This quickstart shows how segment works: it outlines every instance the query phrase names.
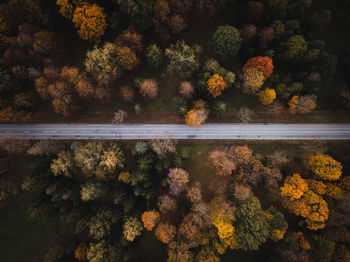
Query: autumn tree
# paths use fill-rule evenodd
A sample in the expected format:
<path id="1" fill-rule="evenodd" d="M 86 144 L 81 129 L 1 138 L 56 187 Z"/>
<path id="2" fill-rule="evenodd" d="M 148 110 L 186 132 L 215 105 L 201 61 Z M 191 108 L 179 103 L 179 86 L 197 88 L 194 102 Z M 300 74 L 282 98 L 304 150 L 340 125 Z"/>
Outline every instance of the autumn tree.
<path id="1" fill-rule="evenodd" d="M 162 50 L 155 44 L 154 44 L 147 47 L 145 55 L 149 67 L 153 69 L 158 69 L 163 65 L 164 55 Z"/>
<path id="2" fill-rule="evenodd" d="M 141 82 L 140 87 L 140 94 L 144 97 L 151 98 L 155 98 L 158 94 L 158 84 L 156 80 L 154 79 L 145 79 Z"/>
<path id="3" fill-rule="evenodd" d="M 81 185 L 81 191 L 80 189 L 81 197 L 82 201 L 89 201 L 98 199 L 104 196 L 106 192 L 105 186 L 98 182 L 88 182 L 86 183 Z"/>
<path id="4" fill-rule="evenodd" d="M 294 176 L 288 176 L 285 181 L 283 187 L 281 187 L 281 195 L 283 196 L 287 196 L 292 200 L 298 199 L 308 190 L 308 186 L 307 182 L 298 174 L 296 173 L 292 175 Z"/>
<path id="5" fill-rule="evenodd" d="M 137 67 L 137 66 L 140 62 L 140 61 L 135 52 L 130 48 L 126 46 L 121 46 L 123 47 L 117 46 L 116 49 L 116 58 L 118 63 L 123 69 L 127 70 L 131 70 Z"/>
<path id="6" fill-rule="evenodd" d="M 168 195 L 163 195 L 158 198 L 158 205 L 160 212 L 165 214 L 169 212 L 175 211 L 177 207 L 175 199 L 174 199 Z"/>
<path id="7" fill-rule="evenodd" d="M 179 88 L 179 95 L 184 98 L 187 99 L 193 98 L 192 97 L 194 93 L 194 89 L 192 83 L 188 81 L 181 81 Z"/>
<path id="8" fill-rule="evenodd" d="M 270 238 L 274 241 L 278 241 L 282 239 L 283 239 L 288 227 L 288 225 L 283 214 L 276 209 L 275 207 L 270 207 L 267 211 L 269 222 L 271 234 L 270 233 Z"/>
<path id="9" fill-rule="evenodd" d="M 313 173 L 317 179 L 320 179 L 333 181 L 337 180 L 341 177 L 342 171 L 342 167 L 341 163 L 335 160 L 330 156 L 329 155 L 315 154 L 317 155 L 312 155 L 307 159 L 306 163 L 306 167 L 313 172 Z"/>
<path id="10" fill-rule="evenodd" d="M 316 106 L 316 99 L 311 96 L 307 95 L 303 96 L 298 96 L 294 95 L 288 102 L 289 107 L 289 111 L 293 114 L 298 113 L 303 114 L 310 113 Z"/>
<path id="11" fill-rule="evenodd" d="M 73 22 L 78 30 L 79 35 L 82 39 L 86 40 L 99 41 L 100 37 L 104 34 L 104 32 L 107 27 L 106 20 L 106 16 L 103 12 L 103 8 L 102 8 L 95 4 L 89 4 L 87 3 L 83 5 L 76 8 L 73 15 Z"/>
<path id="12" fill-rule="evenodd" d="M 227 26 L 219 26 L 215 33 L 213 35 L 210 43 L 212 48 L 215 53 L 223 59 L 227 60 L 236 56 L 240 47 L 241 43 L 241 39 L 239 31 L 234 27 L 226 25 Z"/>
<path id="13" fill-rule="evenodd" d="M 215 168 L 217 173 L 217 175 L 223 175 L 221 176 L 229 175 L 231 174 L 233 170 L 235 170 L 236 167 L 235 162 L 228 158 L 226 153 L 222 151 L 216 150 L 214 151 L 212 151 L 209 155 L 209 159 Z"/>
<path id="14" fill-rule="evenodd" d="M 249 59 L 243 67 L 243 71 L 244 71 L 249 68 L 255 68 L 264 73 L 264 80 L 268 79 L 271 75 L 273 71 L 274 68 L 272 59 L 269 57 L 265 56 L 265 57 L 260 56 L 258 57 L 254 57 Z"/>
<path id="15" fill-rule="evenodd" d="M 73 17 L 74 9 L 73 3 L 72 5 L 69 0 L 57 0 L 56 4 L 59 6 L 59 11 L 63 17 L 70 19 L 74 18 Z"/>
<path id="16" fill-rule="evenodd" d="M 96 75 L 98 79 L 103 80 L 110 80 L 117 77 L 119 75 L 119 71 L 117 63 L 116 52 L 116 47 L 113 43 L 106 42 L 102 48 L 98 48 L 97 46 L 92 50 L 88 51 L 86 55 L 85 65 L 86 71 Z"/>
<path id="17" fill-rule="evenodd" d="M 123 235 L 126 240 L 130 242 L 133 242 L 136 238 L 137 237 L 141 235 L 143 228 L 142 224 L 138 219 L 133 217 L 129 217 L 125 222 L 123 226 Z"/>
<path id="18" fill-rule="evenodd" d="M 168 137 L 164 139 L 155 139 L 151 140 L 150 145 L 152 149 L 157 155 L 160 159 L 164 159 L 165 158 L 167 154 L 175 152 L 176 150 L 177 141 L 171 138 L 172 137 Z"/>
<path id="19" fill-rule="evenodd" d="M 143 223 L 144 227 L 145 228 L 149 231 L 153 231 L 151 230 L 156 226 L 160 219 L 160 215 L 157 211 L 153 210 L 149 210 L 151 211 L 145 211 L 142 215 L 141 219 Z"/>
<path id="20" fill-rule="evenodd" d="M 161 222 L 156 228 L 155 230 L 155 234 L 158 239 L 165 244 L 167 244 L 173 240 L 176 234 L 176 227 L 173 225 Z"/>
<path id="21" fill-rule="evenodd" d="M 120 87 L 120 94 L 124 101 L 127 102 L 132 102 L 134 98 L 134 92 L 133 88 L 129 85 L 124 85 Z"/>
<path id="22" fill-rule="evenodd" d="M 124 165 L 124 155 L 118 144 L 114 143 L 109 143 L 89 142 L 76 147 L 75 146 L 74 153 L 74 158 L 77 166 L 81 168 L 84 174 L 89 177 L 95 177 L 101 180 L 110 180 L 115 178 L 115 172 L 117 168 L 122 168 Z"/>
<path id="23" fill-rule="evenodd" d="M 132 26 L 130 26 L 119 35 L 116 39 L 114 43 L 118 46 L 122 47 L 123 46 L 129 47 L 133 52 L 141 52 L 143 48 L 142 37 L 140 34 L 138 34 Z"/>
<path id="24" fill-rule="evenodd" d="M 263 90 L 259 91 L 258 96 L 259 101 L 264 105 L 268 105 L 272 103 L 276 98 L 276 93 L 274 89 L 266 88 Z"/>
<path id="25" fill-rule="evenodd" d="M 187 112 L 186 116 L 185 117 L 185 121 L 187 125 L 196 127 L 198 128 L 201 124 L 205 122 L 208 117 L 209 112 L 205 109 L 196 109 L 194 108 Z"/>
<path id="26" fill-rule="evenodd" d="M 194 45 L 196 46 L 191 47 L 183 41 L 178 41 L 175 45 L 171 45 L 169 48 L 165 49 L 165 54 L 169 61 L 167 68 L 168 73 L 173 74 L 178 74 L 182 78 L 189 78 L 193 72 L 199 68 L 199 55 L 201 51 L 201 47 Z"/>
<path id="27" fill-rule="evenodd" d="M 238 200 L 239 201 L 243 201 L 247 200 L 250 196 L 252 192 L 251 187 L 248 185 L 240 183 L 235 183 L 233 189 L 234 189 L 234 193 L 233 194 L 234 198 Z"/>
<path id="28" fill-rule="evenodd" d="M 87 251 L 87 245 L 84 243 L 80 243 L 77 248 L 74 252 L 74 257 L 79 261 L 86 261 Z"/>
<path id="29" fill-rule="evenodd" d="M 108 210 L 100 210 L 96 215 L 91 218 L 87 225 L 89 228 L 89 232 L 90 236 L 97 240 L 104 238 L 109 235 L 110 235 L 111 231 L 112 223 L 113 219 L 112 218 L 112 212 Z"/>
<path id="30" fill-rule="evenodd" d="M 189 181 L 189 173 L 186 171 L 180 168 L 173 168 L 169 170 L 168 179 L 167 179 L 170 189 L 170 194 L 175 195 L 175 196 L 179 195 Z"/>
<path id="31" fill-rule="evenodd" d="M 264 73 L 258 69 L 250 67 L 251 68 L 246 68 L 243 72 L 242 78 L 243 82 L 243 87 L 245 92 L 254 94 L 255 93 L 261 88 L 264 83 L 264 78 L 265 80 Z"/>
<path id="32" fill-rule="evenodd" d="M 71 177 L 71 172 L 74 167 L 73 158 L 73 156 L 71 152 L 67 151 L 63 151 L 57 155 L 57 159 L 53 159 L 50 165 L 51 171 L 55 176 L 63 175 L 67 177 Z"/>
<path id="33" fill-rule="evenodd" d="M 214 74 L 212 77 L 211 76 L 207 82 L 207 89 L 214 98 L 221 95 L 223 90 L 227 88 L 227 84 L 224 80 L 223 77 L 218 74 Z"/>

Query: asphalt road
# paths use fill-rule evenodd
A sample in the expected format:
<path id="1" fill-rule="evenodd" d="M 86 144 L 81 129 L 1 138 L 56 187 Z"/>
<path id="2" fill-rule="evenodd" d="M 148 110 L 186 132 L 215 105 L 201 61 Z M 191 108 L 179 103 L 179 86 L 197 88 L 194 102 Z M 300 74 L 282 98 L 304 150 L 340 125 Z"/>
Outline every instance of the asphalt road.
<path id="1" fill-rule="evenodd" d="M 309 140 L 313 139 L 330 140 L 350 140 L 350 125 L 344 124 L 205 124 L 198 128 L 192 127 L 182 124 L 124 124 L 122 125 L 88 124 L 4 124 L 0 126 L 0 136 L 13 135 L 23 136 L 29 139 L 124 139 L 122 140 L 164 138 L 170 136 L 176 139 L 235 139 L 258 140 Z"/>

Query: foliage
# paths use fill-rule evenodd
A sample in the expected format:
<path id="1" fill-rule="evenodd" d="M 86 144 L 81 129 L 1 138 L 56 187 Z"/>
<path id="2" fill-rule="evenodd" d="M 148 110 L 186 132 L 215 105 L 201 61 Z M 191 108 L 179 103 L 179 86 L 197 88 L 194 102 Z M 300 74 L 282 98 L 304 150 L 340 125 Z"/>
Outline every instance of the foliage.
<path id="1" fill-rule="evenodd" d="M 81 168 L 84 174 L 89 177 L 95 177 L 101 180 L 111 180 L 115 178 L 115 173 L 116 169 L 124 167 L 124 162 L 125 160 L 124 155 L 118 144 L 114 143 L 109 143 L 89 142 L 76 147 L 75 146 L 74 153 L 74 158 L 77 166 Z"/>
<path id="2" fill-rule="evenodd" d="M 289 111 L 293 114 L 298 113 L 302 114 L 309 113 L 316 107 L 316 100 L 312 97 L 308 95 L 304 95 L 306 96 L 293 96 L 288 103 L 289 107 Z"/>
<path id="3" fill-rule="evenodd" d="M 259 101 L 264 105 L 268 105 L 272 103 L 276 98 L 276 93 L 274 89 L 266 88 L 265 89 L 260 91 L 258 94 Z"/>
<path id="4" fill-rule="evenodd" d="M 303 36 L 299 35 L 295 35 L 295 36 L 290 37 L 284 46 L 284 50 L 283 57 L 286 61 L 290 62 L 294 62 L 300 60 L 305 54 L 309 45 L 307 43 Z"/>
<path id="5" fill-rule="evenodd" d="M 87 52 L 86 56 L 85 65 L 86 71 L 87 71 L 98 76 L 99 79 L 108 80 L 112 79 L 118 76 L 119 71 L 117 63 L 116 51 L 116 47 L 113 43 L 106 42 L 102 48 L 98 48 L 97 46 L 92 50 Z"/>
<path id="6" fill-rule="evenodd" d="M 107 210 L 102 210 L 97 213 L 96 216 L 92 217 L 90 221 L 86 224 L 89 228 L 89 233 L 94 239 L 99 240 L 108 236 L 111 232 L 112 212 Z"/>
<path id="7" fill-rule="evenodd" d="M 192 82 L 186 81 L 181 81 L 179 88 L 179 95 L 184 98 L 187 99 L 191 99 L 194 94 L 194 89 L 191 83 Z"/>
<path id="8" fill-rule="evenodd" d="M 227 175 L 231 175 L 233 170 L 235 170 L 236 167 L 235 162 L 228 158 L 226 153 L 222 151 L 216 150 L 209 153 L 209 159 L 215 168 L 217 173 L 217 175 L 223 175 L 223 176 Z"/>
<path id="9" fill-rule="evenodd" d="M 196 127 L 198 128 L 201 124 L 205 122 L 208 116 L 208 111 L 204 109 L 190 109 L 192 110 L 188 111 L 185 117 L 185 121 L 187 125 Z"/>
<path id="10" fill-rule="evenodd" d="M 163 64 L 164 57 L 163 56 L 163 51 L 155 44 L 154 44 L 147 47 L 145 55 L 147 60 L 148 66 L 153 69 L 159 69 Z"/>
<path id="11" fill-rule="evenodd" d="M 50 165 L 51 171 L 55 176 L 62 175 L 67 176 L 65 177 L 70 177 L 72 176 L 71 172 L 74 166 L 73 160 L 73 156 L 71 152 L 67 151 L 62 151 L 56 156 L 58 157 L 57 159 L 53 159 Z"/>
<path id="12" fill-rule="evenodd" d="M 97 182 L 88 182 L 86 183 L 81 185 L 81 192 L 80 190 L 81 195 L 81 199 L 84 201 L 89 201 L 98 199 L 104 196 L 106 192 L 105 188 L 101 183 Z"/>
<path id="13" fill-rule="evenodd" d="M 213 35 L 211 41 L 211 46 L 214 52 L 223 59 L 227 60 L 236 56 L 240 47 L 241 43 L 241 39 L 239 31 L 234 27 L 226 25 L 227 26 L 219 26 L 215 33 Z"/>
<path id="14" fill-rule="evenodd" d="M 84 243 L 80 243 L 74 253 L 74 257 L 79 261 L 86 261 L 87 251 L 87 245 Z"/>
<path id="15" fill-rule="evenodd" d="M 254 68 L 248 68 L 243 71 L 243 83 L 244 91 L 248 93 L 256 93 L 261 87 L 264 83 L 264 73 L 258 69 Z"/>
<path id="16" fill-rule="evenodd" d="M 158 94 L 158 84 L 156 80 L 154 79 L 145 79 L 141 82 L 140 87 L 140 94 L 144 97 L 151 98 L 155 98 Z"/>
<path id="17" fill-rule="evenodd" d="M 131 182 L 131 174 L 128 172 L 121 172 L 118 177 L 118 181 L 128 184 Z"/>
<path id="18" fill-rule="evenodd" d="M 341 177 L 342 171 L 342 167 L 341 163 L 333 159 L 331 156 L 327 155 L 318 154 L 316 155 L 312 155 L 308 158 L 306 163 L 306 167 L 313 172 L 316 178 L 319 179 L 334 181 L 339 179 Z"/>
<path id="19" fill-rule="evenodd" d="M 156 228 L 155 230 L 155 234 L 158 239 L 165 244 L 167 244 L 174 239 L 174 238 L 176 234 L 176 230 L 175 226 L 170 224 L 164 223 L 161 222 Z"/>
<path id="20" fill-rule="evenodd" d="M 170 189 L 170 194 L 175 195 L 175 196 L 180 194 L 183 190 L 185 186 L 189 181 L 189 173 L 186 171 L 182 169 L 178 168 L 173 168 L 169 170 L 168 179 L 168 181 L 167 179 Z"/>
<path id="21" fill-rule="evenodd" d="M 126 240 L 130 242 L 133 242 L 136 238 L 136 237 L 140 236 L 143 229 L 142 223 L 136 218 L 132 217 L 129 217 L 125 222 L 123 226 L 123 235 Z"/>
<path id="22" fill-rule="evenodd" d="M 189 78 L 193 72 L 199 68 L 199 55 L 201 51 L 200 47 L 196 45 L 192 47 L 186 44 L 184 40 L 178 41 L 175 45 L 171 45 L 169 48 L 165 49 L 165 54 L 169 61 L 167 68 L 167 72 L 171 74 L 178 74 L 180 78 Z"/>
<path id="23" fill-rule="evenodd" d="M 157 154 L 158 158 L 163 159 L 165 158 L 167 154 L 172 153 L 176 151 L 176 147 L 177 141 L 171 138 L 172 137 L 168 137 L 164 139 L 157 139 L 151 140 L 150 145 L 153 151 Z"/>
<path id="24" fill-rule="evenodd" d="M 243 67 L 242 71 L 243 70 L 244 71 L 248 68 L 255 68 L 264 73 L 264 80 L 268 79 L 270 77 L 272 73 L 274 68 L 272 59 L 269 57 L 264 56 L 266 57 L 258 56 L 260 57 L 254 57 L 249 59 Z"/>
<path id="25" fill-rule="evenodd" d="M 267 214 L 263 211 L 259 200 L 256 197 L 252 196 L 240 204 L 237 208 L 235 212 L 236 220 L 235 226 L 236 232 L 235 237 L 240 248 L 244 250 L 257 250 L 261 244 L 265 243 L 270 233 L 268 218 Z"/>
<path id="26" fill-rule="evenodd" d="M 153 231 L 152 230 L 156 225 L 159 222 L 160 218 L 160 214 L 154 210 L 150 210 L 152 211 L 146 211 L 142 214 L 142 218 L 141 219 L 143 223 L 144 227 L 145 228 L 149 231 Z"/>
<path id="27" fill-rule="evenodd" d="M 172 211 L 175 211 L 177 207 L 176 205 L 176 201 L 171 197 L 168 195 L 163 195 L 158 198 L 158 205 L 160 212 L 165 214 Z"/>
<path id="28" fill-rule="evenodd" d="M 121 47 L 124 46 L 128 47 L 134 52 L 141 52 L 143 48 L 142 40 L 142 36 L 136 32 L 132 26 L 130 26 L 125 30 L 116 38 L 115 43 L 116 45 Z"/>
<path id="29" fill-rule="evenodd" d="M 136 54 L 131 48 L 124 46 L 123 47 L 117 46 L 115 50 L 116 52 L 116 59 L 118 63 L 123 69 L 127 70 L 131 70 L 137 67 L 137 66 L 140 62 L 139 58 L 136 55 Z"/>
<path id="30" fill-rule="evenodd" d="M 284 183 L 284 185 L 281 189 L 281 195 L 283 196 L 287 196 L 292 200 L 299 199 L 308 189 L 308 185 L 306 181 L 302 178 L 301 178 L 299 174 L 296 173 L 291 176 L 287 177 Z"/>
<path id="31" fill-rule="evenodd" d="M 74 6 L 68 1 L 70 0 L 57 0 L 56 4 L 59 6 L 59 11 L 63 17 L 70 19 L 73 17 L 74 10 Z"/>
<path id="32" fill-rule="evenodd" d="M 223 93 L 221 92 L 228 87 L 222 76 L 218 75 L 219 74 L 215 74 L 208 80 L 207 85 L 207 89 L 214 98 L 215 98 Z"/>
<path id="33" fill-rule="evenodd" d="M 95 4 L 89 5 L 91 4 L 85 4 L 80 7 L 76 8 L 73 15 L 73 22 L 78 30 L 79 35 L 82 39 L 87 40 L 99 41 L 99 38 L 103 35 L 105 30 L 107 26 L 106 21 L 106 16 L 103 12 L 103 8 L 102 8 Z"/>

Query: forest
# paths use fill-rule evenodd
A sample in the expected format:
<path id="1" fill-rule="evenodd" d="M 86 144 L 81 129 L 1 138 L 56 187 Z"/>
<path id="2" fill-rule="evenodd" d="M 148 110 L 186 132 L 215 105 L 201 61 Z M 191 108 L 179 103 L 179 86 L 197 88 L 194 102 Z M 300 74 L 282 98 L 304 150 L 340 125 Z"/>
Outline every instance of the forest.
<path id="1" fill-rule="evenodd" d="M 350 43 L 350 0 L 81 0 L 2 0 L 0 6 L 0 124 L 71 123 L 111 124 L 114 128 L 128 123 L 167 124 L 185 124 L 198 131 L 203 123 L 241 124 L 260 123 L 350 123 Z M 296 140 L 282 141 L 238 140 L 177 140 L 171 136 L 142 140 L 79 140 L 27 139 L 16 134 L 0 137 L 0 262 L 59 262 L 226 262 L 230 261 L 313 262 L 350 262 L 350 141 Z"/>
<path id="2" fill-rule="evenodd" d="M 2 144 L 1 171 L 7 173 L 1 176 L 0 200 L 1 218 L 1 256 L 4 261 L 91 261 L 257 261 L 263 256 L 269 261 L 350 261 L 350 206 L 350 171 L 349 143 L 333 142 L 247 142 L 182 142 L 170 138 L 135 142 L 95 141 L 67 141 L 41 140 L 37 141 L 15 140 Z"/>
<path id="3" fill-rule="evenodd" d="M 269 121 L 282 122 L 349 122 L 350 93 L 349 89 L 350 55 L 347 38 L 349 26 L 349 1 L 297 0 L 263 0 L 259 1 L 227 0 L 60 0 L 54 1 L 32 0 L 8 0 L 0 6 L 0 52 L 1 96 L 0 123 L 36 122 L 130 123 L 186 123 L 191 126 L 199 127 L 203 122 L 265 122 Z"/>

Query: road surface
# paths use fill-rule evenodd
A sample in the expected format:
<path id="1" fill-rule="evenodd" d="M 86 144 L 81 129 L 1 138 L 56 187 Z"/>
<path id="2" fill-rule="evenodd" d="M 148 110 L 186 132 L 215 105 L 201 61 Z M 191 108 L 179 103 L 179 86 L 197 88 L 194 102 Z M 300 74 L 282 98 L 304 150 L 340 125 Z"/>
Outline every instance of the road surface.
<path id="1" fill-rule="evenodd" d="M 119 125 L 93 124 L 9 124 L 7 125 L 0 125 L 0 136 L 15 135 L 32 139 L 123 139 L 121 140 L 164 138 L 170 136 L 176 139 L 233 139 L 256 140 L 309 140 L 313 139 L 330 140 L 350 140 L 350 125 L 346 124 L 205 124 L 198 128 L 192 127 L 182 124 L 127 124 Z"/>

